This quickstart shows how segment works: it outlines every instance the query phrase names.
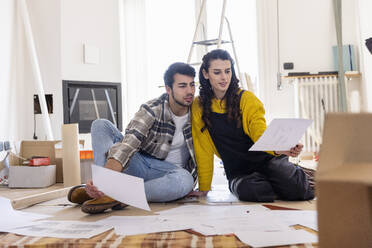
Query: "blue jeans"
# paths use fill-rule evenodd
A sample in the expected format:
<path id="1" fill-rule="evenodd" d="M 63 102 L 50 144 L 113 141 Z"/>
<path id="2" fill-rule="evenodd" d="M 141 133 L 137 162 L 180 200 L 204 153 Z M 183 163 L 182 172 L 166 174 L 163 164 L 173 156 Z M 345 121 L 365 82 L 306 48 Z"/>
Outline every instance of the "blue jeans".
<path id="1" fill-rule="evenodd" d="M 162 160 L 157 159 L 151 156 L 136 152 L 129 161 L 129 166 L 123 173 L 134 176 L 139 177 L 144 179 L 145 192 L 148 201 L 153 202 L 167 202 L 181 198 L 187 195 L 193 188 L 193 179 L 190 173 L 186 170 L 177 166 Z M 104 166 L 107 159 L 107 153 L 113 144 L 122 141 L 123 137 L 121 133 L 110 121 L 103 119 L 98 119 L 93 122 L 91 127 L 92 145 L 94 156 L 94 163 L 100 166 Z"/>

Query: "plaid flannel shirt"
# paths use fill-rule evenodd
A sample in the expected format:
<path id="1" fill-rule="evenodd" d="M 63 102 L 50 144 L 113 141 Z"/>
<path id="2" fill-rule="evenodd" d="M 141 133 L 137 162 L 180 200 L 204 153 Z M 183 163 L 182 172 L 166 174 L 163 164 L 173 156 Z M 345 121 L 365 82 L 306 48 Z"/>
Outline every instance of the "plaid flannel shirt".
<path id="1" fill-rule="evenodd" d="M 118 161 L 126 168 L 128 162 L 135 152 L 143 152 L 156 158 L 162 160 L 166 158 L 170 149 L 175 131 L 175 125 L 171 116 L 168 98 L 168 94 L 165 93 L 158 98 L 149 101 L 141 106 L 139 111 L 135 115 L 128 125 L 126 129 L 124 137 L 122 141 L 113 145 L 108 153 L 108 158 L 112 158 Z M 184 168 L 190 172 L 194 179 L 194 187 L 197 181 L 197 175 L 194 151 L 192 140 L 192 134 L 191 121 L 189 119 L 183 128 L 183 132 L 188 150 L 190 154 L 190 159 Z"/>

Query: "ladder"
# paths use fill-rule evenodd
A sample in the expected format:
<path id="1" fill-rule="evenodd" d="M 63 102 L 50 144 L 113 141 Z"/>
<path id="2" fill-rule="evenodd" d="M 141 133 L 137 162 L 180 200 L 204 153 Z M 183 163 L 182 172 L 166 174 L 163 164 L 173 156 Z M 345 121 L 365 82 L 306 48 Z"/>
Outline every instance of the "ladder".
<path id="1" fill-rule="evenodd" d="M 219 30 L 218 37 L 219 38 L 206 40 L 197 41 L 198 31 L 202 21 L 202 15 L 205 10 L 206 2 L 208 0 L 202 0 L 202 1 L 193 38 L 192 42 L 187 61 L 188 64 L 195 66 L 202 64 L 199 62 L 191 63 L 193 53 L 195 46 L 200 45 L 206 48 L 215 45 L 220 48 L 222 44 L 231 44 L 233 51 L 234 58 L 237 69 L 237 76 L 240 80 L 240 69 L 237 56 L 235 47 L 232 35 L 230 24 L 228 20 L 225 15 L 226 6 L 227 0 L 223 0 L 222 13 L 221 13 Z M 224 23 L 226 23 L 229 35 L 229 40 L 222 40 L 222 36 Z"/>

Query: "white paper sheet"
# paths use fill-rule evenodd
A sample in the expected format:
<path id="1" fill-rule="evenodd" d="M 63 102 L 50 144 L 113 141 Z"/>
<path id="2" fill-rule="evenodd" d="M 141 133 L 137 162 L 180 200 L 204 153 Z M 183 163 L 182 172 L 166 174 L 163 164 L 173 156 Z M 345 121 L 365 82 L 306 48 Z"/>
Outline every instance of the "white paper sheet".
<path id="1" fill-rule="evenodd" d="M 108 226 L 101 224 L 87 222 L 71 221 L 40 221 L 36 222 L 33 222 L 23 226 L 12 229 L 11 232 L 23 235 L 42 237 L 70 238 L 90 238 L 103 232 L 110 230 L 113 226 Z"/>
<path id="2" fill-rule="evenodd" d="M 112 198 L 123 203 L 142 209 L 146 210 L 151 211 L 146 198 L 143 179 L 118 172 L 98 166 L 92 164 L 92 177 L 94 185 L 101 191 Z"/>
<path id="3" fill-rule="evenodd" d="M 274 119 L 270 124 L 262 135 L 259 139 L 248 151 L 287 151 L 296 145 L 304 134 L 306 130 L 312 122 L 312 120 L 304 119 Z"/>
<path id="4" fill-rule="evenodd" d="M 276 246 L 298 244 L 304 244 L 317 243 L 318 241 L 317 235 L 311 233 L 304 230 L 285 230 L 287 231 L 272 232 L 238 231 L 234 234 L 243 242 L 253 247 L 263 247 Z"/>
<path id="5" fill-rule="evenodd" d="M 234 217 L 227 217 L 223 216 L 212 218 L 213 217 L 195 219 L 193 229 L 194 230 L 204 235 L 218 235 L 234 233 L 238 231 L 279 231 L 288 230 L 291 228 L 283 222 L 278 219 L 270 219 L 265 216 L 266 211 L 259 216 L 252 216 L 248 214 L 246 216 Z"/>
<path id="6" fill-rule="evenodd" d="M 271 217 L 268 218 L 277 219 L 278 219 L 289 226 L 295 225 L 297 224 L 308 227 L 314 230 L 318 230 L 317 223 L 317 212 L 314 210 L 274 210 L 267 213 L 267 215 Z M 258 214 L 256 213 L 251 213 L 254 214 Z"/>
<path id="7" fill-rule="evenodd" d="M 190 223 L 179 222 L 165 219 L 159 216 L 112 216 L 97 222 L 107 225 L 111 225 L 115 227 L 116 234 L 121 235 L 133 235 L 150 233 L 163 232 L 182 230 L 191 229 Z"/>
<path id="8" fill-rule="evenodd" d="M 159 211 L 159 215 L 151 216 L 112 216 L 99 221 L 97 223 L 116 227 L 115 228 L 115 232 L 120 235 L 132 235 L 149 233 L 173 231 L 182 230 L 200 227 L 202 224 L 206 224 L 207 234 L 214 233 L 214 230 L 210 223 L 219 220 L 220 225 L 224 226 L 225 221 L 233 216 L 235 217 L 235 222 L 231 225 L 235 225 L 240 222 L 241 217 L 252 211 L 270 211 L 270 210 L 258 204 L 253 205 L 227 205 L 219 206 L 197 205 L 184 205 L 167 210 Z M 231 233 L 230 231 L 224 233 Z"/>
<path id="9" fill-rule="evenodd" d="M 192 214 L 193 216 L 198 215 L 210 215 L 214 216 L 219 215 L 233 215 L 238 214 L 238 215 L 253 211 L 270 211 L 269 209 L 259 204 L 245 205 L 230 205 L 232 204 L 224 205 L 201 205 L 192 204 L 188 205 L 184 205 L 166 210 L 156 212 L 162 215 L 179 215 Z"/>
<path id="10" fill-rule="evenodd" d="M 161 217 L 169 221 L 173 221 L 177 223 L 181 223 L 188 224 L 194 230 L 202 234 L 206 235 L 227 234 L 232 233 L 237 230 L 260 230 L 264 231 L 283 230 L 290 228 L 278 219 L 274 220 L 265 219 L 264 221 L 262 220 L 267 212 L 270 212 L 270 210 L 258 204 L 252 205 L 217 205 L 212 206 L 204 205 L 186 205 L 168 210 L 158 212 Z M 251 215 L 251 213 L 261 213 L 261 215 Z"/>
<path id="11" fill-rule="evenodd" d="M 35 220 L 40 219 L 51 217 L 48 215 L 31 213 L 20 211 L 14 210 L 9 199 L 2 197 L 0 197 L 0 232 L 8 232 L 13 228 L 21 226 L 26 225 Z"/>
<path id="12" fill-rule="evenodd" d="M 161 218 L 171 221 L 187 224 L 192 227 L 192 229 L 202 234 L 207 235 L 229 234 L 238 231 L 278 231 L 291 230 L 290 226 L 298 224 L 312 228 L 316 225 L 316 211 L 286 210 L 270 210 L 258 204 L 253 205 L 226 205 L 222 206 L 190 205 L 186 205 L 163 211 L 158 212 Z"/>

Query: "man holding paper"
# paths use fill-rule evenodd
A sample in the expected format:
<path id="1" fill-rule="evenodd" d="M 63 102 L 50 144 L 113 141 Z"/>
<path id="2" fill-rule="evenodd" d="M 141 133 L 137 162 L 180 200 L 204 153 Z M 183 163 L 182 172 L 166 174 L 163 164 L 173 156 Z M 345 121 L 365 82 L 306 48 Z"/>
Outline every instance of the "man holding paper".
<path id="1" fill-rule="evenodd" d="M 151 202 L 166 202 L 182 198 L 192 191 L 196 183 L 197 176 L 192 139 L 190 113 L 190 107 L 192 103 L 195 91 L 195 70 L 190 66 L 184 63 L 173 63 L 164 74 L 165 87 L 167 92 L 159 97 L 143 104 L 128 125 L 124 136 L 111 122 L 102 119 L 94 121 L 91 128 L 92 142 L 95 164 L 116 171 L 144 179 L 146 199 Z M 81 211 L 92 214 L 102 212 L 109 208 L 122 209 L 125 205 L 105 195 L 89 181 L 84 188 L 79 186 L 72 189 L 68 196 L 69 200 L 76 203 L 83 203 Z"/>
<path id="2" fill-rule="evenodd" d="M 265 112 L 263 105 L 253 93 L 239 89 L 239 81 L 236 77 L 232 59 L 228 52 L 217 48 L 205 55 L 199 72 L 200 88 L 200 95 L 192 104 L 192 130 L 195 153 L 198 169 L 199 191 L 194 192 L 190 195 L 206 195 L 211 188 L 213 173 L 213 156 L 216 155 L 222 159 L 229 184 L 230 191 L 241 200 L 257 202 L 271 202 L 276 199 L 289 200 L 308 200 L 314 198 L 314 191 L 309 182 L 309 178 L 302 168 L 296 166 L 288 161 L 288 156 L 297 157 L 302 150 L 302 145 L 298 144 L 287 151 L 248 151 L 264 132 L 266 128 L 266 124 L 264 116 Z"/>

